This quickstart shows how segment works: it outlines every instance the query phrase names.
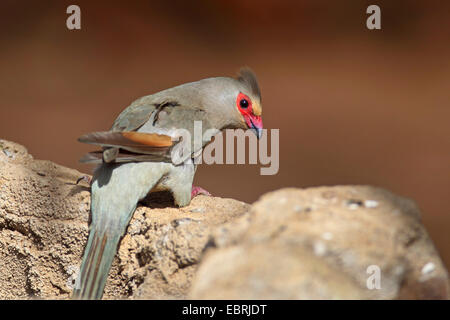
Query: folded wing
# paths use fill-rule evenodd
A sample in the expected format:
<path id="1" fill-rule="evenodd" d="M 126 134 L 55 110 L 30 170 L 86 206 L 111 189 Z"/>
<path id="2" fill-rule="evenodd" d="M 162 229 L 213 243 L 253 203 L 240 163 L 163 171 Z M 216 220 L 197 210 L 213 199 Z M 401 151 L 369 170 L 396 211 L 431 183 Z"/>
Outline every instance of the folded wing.
<path id="1" fill-rule="evenodd" d="M 80 161 L 84 163 L 100 163 L 103 161 L 108 162 L 153 161 L 170 161 L 170 153 L 171 147 L 178 141 L 173 141 L 171 136 L 153 133 L 146 133 L 130 131 L 116 132 L 109 131 L 107 132 L 97 132 L 85 134 L 78 139 L 80 142 L 99 146 L 103 148 L 103 151 L 96 151 L 89 153 L 83 157 Z"/>

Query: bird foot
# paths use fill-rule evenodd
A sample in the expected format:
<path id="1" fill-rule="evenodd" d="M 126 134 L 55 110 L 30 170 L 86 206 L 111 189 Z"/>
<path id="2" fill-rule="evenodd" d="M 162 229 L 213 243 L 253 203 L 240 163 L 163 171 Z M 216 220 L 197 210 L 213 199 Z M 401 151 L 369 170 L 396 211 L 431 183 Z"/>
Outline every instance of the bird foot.
<path id="1" fill-rule="evenodd" d="M 88 184 L 91 185 L 92 179 L 91 177 L 87 175 L 85 175 L 81 176 L 81 177 L 77 179 L 76 183 L 78 186 L 79 182 L 84 181 Z"/>
<path id="2" fill-rule="evenodd" d="M 191 200 L 192 199 L 198 195 L 201 194 L 208 196 L 211 196 L 211 193 L 210 193 L 206 190 L 200 187 L 196 186 L 192 186 L 191 196 Z"/>

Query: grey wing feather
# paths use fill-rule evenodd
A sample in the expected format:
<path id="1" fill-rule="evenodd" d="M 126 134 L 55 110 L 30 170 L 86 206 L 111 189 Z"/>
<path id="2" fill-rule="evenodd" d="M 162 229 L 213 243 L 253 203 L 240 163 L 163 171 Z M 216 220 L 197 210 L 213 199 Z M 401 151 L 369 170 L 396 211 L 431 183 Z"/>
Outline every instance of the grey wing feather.
<path id="1" fill-rule="evenodd" d="M 148 121 L 152 113 L 156 110 L 157 106 L 152 104 L 132 104 L 121 113 L 115 121 L 110 131 L 134 131 L 138 129 Z"/>
<path id="2" fill-rule="evenodd" d="M 119 152 L 114 160 L 116 163 L 135 162 L 170 162 L 171 158 L 169 153 L 165 154 L 141 154 L 123 153 Z M 80 160 L 81 163 L 94 164 L 100 164 L 104 162 L 104 158 L 103 151 L 93 151 L 83 156 Z"/>

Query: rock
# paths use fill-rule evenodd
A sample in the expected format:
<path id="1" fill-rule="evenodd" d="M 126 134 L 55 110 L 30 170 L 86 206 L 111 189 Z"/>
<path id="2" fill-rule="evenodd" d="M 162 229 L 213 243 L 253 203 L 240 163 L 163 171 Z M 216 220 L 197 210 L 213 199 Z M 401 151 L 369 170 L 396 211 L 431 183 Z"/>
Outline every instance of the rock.
<path id="1" fill-rule="evenodd" d="M 83 173 L 47 161 L 35 160 L 29 155 L 24 147 L 4 140 L 0 140 L 0 299 L 29 298 L 69 298 L 78 273 L 84 248 L 87 241 L 90 199 L 89 186 L 83 182 L 79 186 L 74 183 Z M 154 194 L 144 201 L 148 206 L 139 206 L 121 243 L 106 285 L 104 299 L 129 297 L 136 298 L 181 298 L 185 297 L 197 264 L 208 241 L 213 228 L 243 214 L 249 209 L 249 205 L 235 200 L 201 196 L 196 197 L 189 206 L 180 209 L 171 207 L 171 199 L 165 194 Z"/>
<path id="2" fill-rule="evenodd" d="M 239 217 L 249 210 L 249 205 L 236 200 L 202 196 L 196 196 L 188 207 L 180 208 L 167 207 L 172 203 L 170 200 L 164 208 L 150 208 L 141 206 L 136 211 L 126 234 L 121 243 L 119 251 L 119 262 L 114 265 L 108 286 L 105 291 L 106 296 L 115 296 L 117 291 L 122 291 L 123 296 L 129 295 L 135 299 L 185 298 L 198 264 L 210 240 L 211 234 L 215 227 Z M 154 203 L 155 194 L 149 198 L 149 203 Z M 192 209 L 200 207 L 204 210 L 198 212 Z"/>
<path id="3" fill-rule="evenodd" d="M 104 298 L 109 299 L 127 298 L 134 299 L 216 299 L 351 299 L 448 298 L 448 275 L 420 220 L 418 209 L 413 202 L 377 188 L 356 186 L 340 186 L 303 189 L 284 189 L 266 194 L 252 206 L 232 199 L 198 196 L 185 208 L 173 208 L 171 196 L 163 193 L 150 194 L 138 207 L 121 242 L 107 281 Z M 74 184 L 83 173 L 47 161 L 35 160 L 22 146 L 0 139 L 0 299 L 29 298 L 69 298 L 77 275 L 88 234 L 90 188 L 85 182 Z M 366 284 L 377 287 L 377 281 L 372 276 L 378 269 L 381 275 L 380 289 L 369 290 Z"/>
<path id="4" fill-rule="evenodd" d="M 415 299 L 447 299 L 449 292 L 448 274 L 427 233 L 420 221 L 419 210 L 413 201 L 395 195 L 382 189 L 365 186 L 338 186 L 303 189 L 284 189 L 266 194 L 253 205 L 249 213 L 217 229 L 212 239 L 214 246 L 206 252 L 197 272 L 189 297 L 193 299 Z M 378 290 L 373 276 L 379 270 L 381 275 Z"/>

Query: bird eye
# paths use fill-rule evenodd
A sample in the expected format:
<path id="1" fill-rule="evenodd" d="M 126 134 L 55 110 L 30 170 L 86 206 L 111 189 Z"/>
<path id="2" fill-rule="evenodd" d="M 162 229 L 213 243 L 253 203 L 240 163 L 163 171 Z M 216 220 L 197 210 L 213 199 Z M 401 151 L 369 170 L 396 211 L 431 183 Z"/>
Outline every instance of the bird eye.
<path id="1" fill-rule="evenodd" d="M 249 103 L 246 99 L 241 99 L 240 102 L 240 107 L 244 109 L 246 109 L 248 107 Z"/>
<path id="2" fill-rule="evenodd" d="M 236 101 L 236 106 L 239 110 L 242 113 L 248 114 L 247 113 L 252 111 L 252 102 L 250 98 L 246 95 L 241 92 L 241 93 L 238 94 Z"/>

